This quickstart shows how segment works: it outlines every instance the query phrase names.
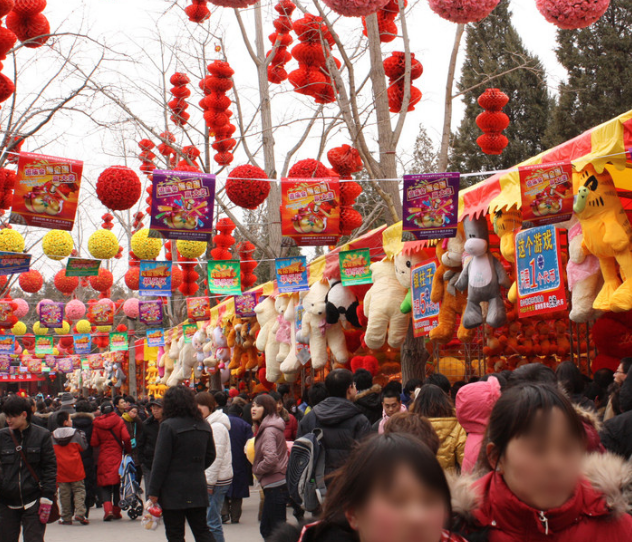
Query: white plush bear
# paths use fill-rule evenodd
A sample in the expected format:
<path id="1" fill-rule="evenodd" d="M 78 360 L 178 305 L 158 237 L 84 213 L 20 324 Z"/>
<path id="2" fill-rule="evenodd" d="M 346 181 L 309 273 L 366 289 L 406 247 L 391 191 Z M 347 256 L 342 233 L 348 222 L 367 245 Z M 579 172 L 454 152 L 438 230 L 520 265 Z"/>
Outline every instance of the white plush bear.
<path id="1" fill-rule="evenodd" d="M 276 360 L 279 348 L 276 338 L 276 333 L 279 325 L 277 321 L 281 307 L 287 307 L 287 299 L 282 296 L 277 296 L 278 301 L 269 296 L 255 307 L 255 311 L 257 319 L 261 328 L 255 344 L 257 350 L 264 352 L 266 365 L 266 379 L 270 382 L 276 382 L 280 376 L 279 364 Z"/>
<path id="2" fill-rule="evenodd" d="M 424 254 L 418 251 L 405 251 L 403 250 L 394 257 L 395 271 L 396 276 L 401 286 L 407 290 L 407 294 L 400 306 L 401 313 L 410 313 L 412 310 L 412 295 L 410 290 L 411 284 L 411 277 L 412 269 L 424 260 Z"/>
<path id="3" fill-rule="evenodd" d="M 178 348 L 179 356 L 171 376 L 167 384 L 169 387 L 181 384 L 185 380 L 191 378 L 191 373 L 197 363 L 197 357 L 194 349 L 192 343 L 184 343 L 184 334 L 178 340 Z M 173 345 L 170 351 L 173 351 Z"/>
<path id="4" fill-rule="evenodd" d="M 283 317 L 289 327 L 290 335 L 290 343 L 287 356 L 282 361 L 280 368 L 281 372 L 285 375 L 289 375 L 298 372 L 301 367 L 301 363 L 297 356 L 296 322 L 296 310 L 297 301 L 296 296 L 292 295 L 290 299 L 286 310 Z"/>
<path id="5" fill-rule="evenodd" d="M 195 351 L 196 359 L 196 374 L 201 375 L 204 366 L 203 364 L 205 357 L 203 349 L 205 345 L 208 340 L 204 331 L 200 328 L 194 335 L 192 339 L 192 346 Z"/>
<path id="6" fill-rule="evenodd" d="M 279 348 L 276 358 L 277 363 L 281 363 L 288 355 L 290 350 L 291 340 L 290 333 L 291 335 L 290 324 L 285 318 L 285 313 L 291 302 L 291 296 L 279 296 L 275 302 L 275 308 L 278 314 L 277 319 L 277 327 L 275 335 Z"/>
<path id="7" fill-rule="evenodd" d="M 311 286 L 303 301 L 304 311 L 301 330 L 296 339 L 301 342 L 308 342 L 311 354 L 312 367 L 317 370 L 323 368 L 328 361 L 327 346 L 331 351 L 333 358 L 339 364 L 346 364 L 349 356 L 347 351 L 344 333 L 340 322 L 333 324 L 326 324 L 326 298 L 330 287 L 327 279 L 322 279 Z"/>
<path id="8" fill-rule="evenodd" d="M 388 334 L 388 345 L 392 348 L 399 348 L 405 340 L 409 324 L 410 313 L 402 313 L 400 307 L 408 293 L 408 289 L 402 286 L 395 273 L 395 265 L 393 261 L 385 260 L 371 264 L 373 284 L 365 296 L 364 303 L 364 313 L 368 320 L 367 329 L 365 335 L 365 342 L 368 348 L 376 350 L 382 347 Z"/>

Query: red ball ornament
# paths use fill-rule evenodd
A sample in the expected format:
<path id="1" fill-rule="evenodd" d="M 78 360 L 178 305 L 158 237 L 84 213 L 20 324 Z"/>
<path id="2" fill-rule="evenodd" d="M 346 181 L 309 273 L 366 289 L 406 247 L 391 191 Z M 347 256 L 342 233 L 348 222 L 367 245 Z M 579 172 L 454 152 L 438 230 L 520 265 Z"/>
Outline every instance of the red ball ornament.
<path id="1" fill-rule="evenodd" d="M 480 21 L 489 15 L 498 4 L 500 0 L 429 0 L 429 5 L 432 10 L 443 18 L 455 23 L 464 24 Z"/>
<path id="2" fill-rule="evenodd" d="M 486 90 L 478 99 L 478 104 L 486 110 L 476 118 L 477 124 L 484 134 L 477 138 L 477 143 L 483 152 L 490 155 L 500 155 L 508 143 L 508 138 L 501 133 L 509 124 L 509 117 L 500 110 L 509 102 L 509 97 L 503 92 L 498 89 L 492 88 Z"/>
<path id="3" fill-rule="evenodd" d="M 477 138 L 477 143 L 483 152 L 490 155 L 500 155 L 508 143 L 507 137 L 502 134 L 494 133 L 485 133 Z"/>
<path id="4" fill-rule="evenodd" d="M 490 111 L 499 111 L 507 105 L 509 101 L 508 95 L 496 88 L 487 88 L 478 99 L 478 104 L 484 109 Z"/>
<path id="5" fill-rule="evenodd" d="M 15 0 L 13 10 L 18 13 L 25 16 L 32 16 L 36 14 L 40 13 L 45 9 L 47 4 L 46 0 Z"/>
<path id="6" fill-rule="evenodd" d="M 140 270 L 138 266 L 134 266 L 129 268 L 124 277 L 125 283 L 127 287 L 131 290 L 135 291 L 139 289 L 140 274 Z"/>
<path id="7" fill-rule="evenodd" d="M 192 4 L 186 7 L 184 10 L 190 21 L 196 23 L 201 23 L 210 18 L 211 13 L 207 6 L 207 0 L 192 0 Z"/>
<path id="8" fill-rule="evenodd" d="M 89 279 L 90 284 L 93 289 L 100 292 L 104 292 L 108 290 L 112 287 L 113 283 L 113 275 L 109 270 L 104 268 L 100 268 L 97 276 L 90 276 Z"/>
<path id="9" fill-rule="evenodd" d="M 363 163 L 358 150 L 346 144 L 339 147 L 333 148 L 328 151 L 327 157 L 334 171 L 342 178 L 351 178 L 352 173 L 357 173 L 363 169 Z M 360 190 L 353 199 L 361 192 L 361 187 Z M 353 183 L 358 187 L 357 183 Z"/>
<path id="10" fill-rule="evenodd" d="M 13 10 L 15 5 L 15 1 L 13 0 L 0 0 L 0 18 L 4 17 Z"/>
<path id="11" fill-rule="evenodd" d="M 483 113 L 479 114 L 476 120 L 476 124 L 484 133 L 493 132 L 501 132 L 509 126 L 510 121 L 508 116 L 504 113 L 500 111 L 484 111 Z"/>
<path id="12" fill-rule="evenodd" d="M 36 293 L 42 288 L 43 284 L 43 277 L 39 271 L 31 269 L 30 271 L 20 274 L 19 279 L 19 285 L 22 290 L 27 293 Z"/>
<path id="13" fill-rule="evenodd" d="M 314 159 L 304 159 L 295 163 L 290 169 L 288 173 L 288 178 L 319 178 L 332 176 L 331 171 L 323 164 L 319 161 Z"/>
<path id="14" fill-rule="evenodd" d="M 141 183 L 136 173 L 128 167 L 122 166 L 114 166 L 106 169 L 100 174 L 96 186 L 96 192 L 99 199 L 108 209 L 117 210 L 127 210 L 137 203 L 140 197 L 142 188 Z"/>
<path id="15" fill-rule="evenodd" d="M 258 167 L 247 164 L 235 167 L 228 176 L 226 183 L 226 194 L 231 201 L 242 208 L 253 210 L 265 201 L 269 194 L 270 190 L 270 182 L 259 179 L 269 179 L 265 171 Z"/>
<path id="16" fill-rule="evenodd" d="M 68 277 L 65 270 L 61 270 L 54 276 L 54 285 L 59 291 L 65 295 L 71 295 L 74 291 L 79 285 L 79 277 Z"/>
<path id="17" fill-rule="evenodd" d="M 608 8 L 611 0 L 536 0 L 536 6 L 539 12 L 550 22 L 563 29 L 577 29 L 586 28 L 601 18 Z"/>

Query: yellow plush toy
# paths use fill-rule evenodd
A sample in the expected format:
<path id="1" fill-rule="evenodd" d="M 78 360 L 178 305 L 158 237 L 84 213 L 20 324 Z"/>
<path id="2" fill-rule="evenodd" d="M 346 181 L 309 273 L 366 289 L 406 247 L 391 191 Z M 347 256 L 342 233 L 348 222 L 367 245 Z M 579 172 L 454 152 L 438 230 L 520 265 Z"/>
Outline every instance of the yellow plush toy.
<path id="1" fill-rule="evenodd" d="M 617 194 L 612 177 L 606 169 L 599 174 L 591 163 L 580 172 L 574 172 L 573 183 L 577 194 L 574 206 L 574 211 L 580 221 L 584 236 L 583 245 L 585 250 L 595 255 L 599 260 L 604 281 L 604 285 L 593 304 L 593 309 L 618 312 L 632 310 L 632 254 L 630 250 L 632 239 L 632 228 Z M 625 282 L 622 283 L 617 270 L 617 263 Z"/>
<path id="2" fill-rule="evenodd" d="M 522 228 L 522 216 L 521 211 L 512 206 L 510 209 L 500 209 L 494 213 L 493 224 L 494 230 L 500 239 L 500 251 L 505 260 L 511 263 L 515 263 L 515 234 Z M 517 300 L 517 291 L 516 282 L 514 281 L 511 286 L 508 293 L 508 300 L 514 305 Z"/>

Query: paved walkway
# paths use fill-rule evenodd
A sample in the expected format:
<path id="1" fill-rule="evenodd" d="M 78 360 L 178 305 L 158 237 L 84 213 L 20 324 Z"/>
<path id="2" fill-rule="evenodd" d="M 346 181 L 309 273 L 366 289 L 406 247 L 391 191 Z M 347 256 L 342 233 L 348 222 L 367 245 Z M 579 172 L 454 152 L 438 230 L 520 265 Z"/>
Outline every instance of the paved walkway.
<path id="1" fill-rule="evenodd" d="M 90 512 L 90 525 L 85 526 L 75 523 L 71 526 L 63 526 L 56 524 L 52 524 L 47 527 L 45 542 L 159 542 L 165 539 L 163 523 L 156 531 L 144 530 L 139 519 L 132 521 L 123 513 L 124 520 L 106 522 L 102 521 L 102 509 L 92 508 Z M 239 524 L 224 524 L 224 534 L 226 542 L 258 542 L 262 540 L 259 531 L 259 523 L 257 519 L 259 506 L 259 491 L 252 491 L 250 498 L 244 500 L 242 517 Z M 187 525 L 186 540 L 190 542 L 195 541 Z M 288 519 L 292 518 L 291 508 L 287 512 Z"/>

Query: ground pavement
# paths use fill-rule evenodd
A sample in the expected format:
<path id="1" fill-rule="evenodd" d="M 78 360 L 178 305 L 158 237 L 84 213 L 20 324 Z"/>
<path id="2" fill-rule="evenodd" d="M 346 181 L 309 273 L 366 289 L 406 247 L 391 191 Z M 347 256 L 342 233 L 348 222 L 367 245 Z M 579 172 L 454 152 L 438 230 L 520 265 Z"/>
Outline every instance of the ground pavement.
<path id="1" fill-rule="evenodd" d="M 156 531 L 146 530 L 141 526 L 140 518 L 132 522 L 123 512 L 123 520 L 107 522 L 102 521 L 103 513 L 102 509 L 91 508 L 90 513 L 90 525 L 84 526 L 74 522 L 72 526 L 62 526 L 58 524 L 52 524 L 47 527 L 45 538 L 46 542 L 161 542 L 165 539 L 163 523 Z M 261 540 L 259 529 L 258 515 L 259 505 L 259 491 L 252 491 L 250 498 L 244 500 L 243 513 L 239 524 L 224 524 L 224 534 L 226 542 L 257 542 Z M 186 538 L 187 542 L 194 542 L 193 536 L 187 525 Z M 288 521 L 292 516 L 292 510 L 290 507 L 287 512 Z"/>

